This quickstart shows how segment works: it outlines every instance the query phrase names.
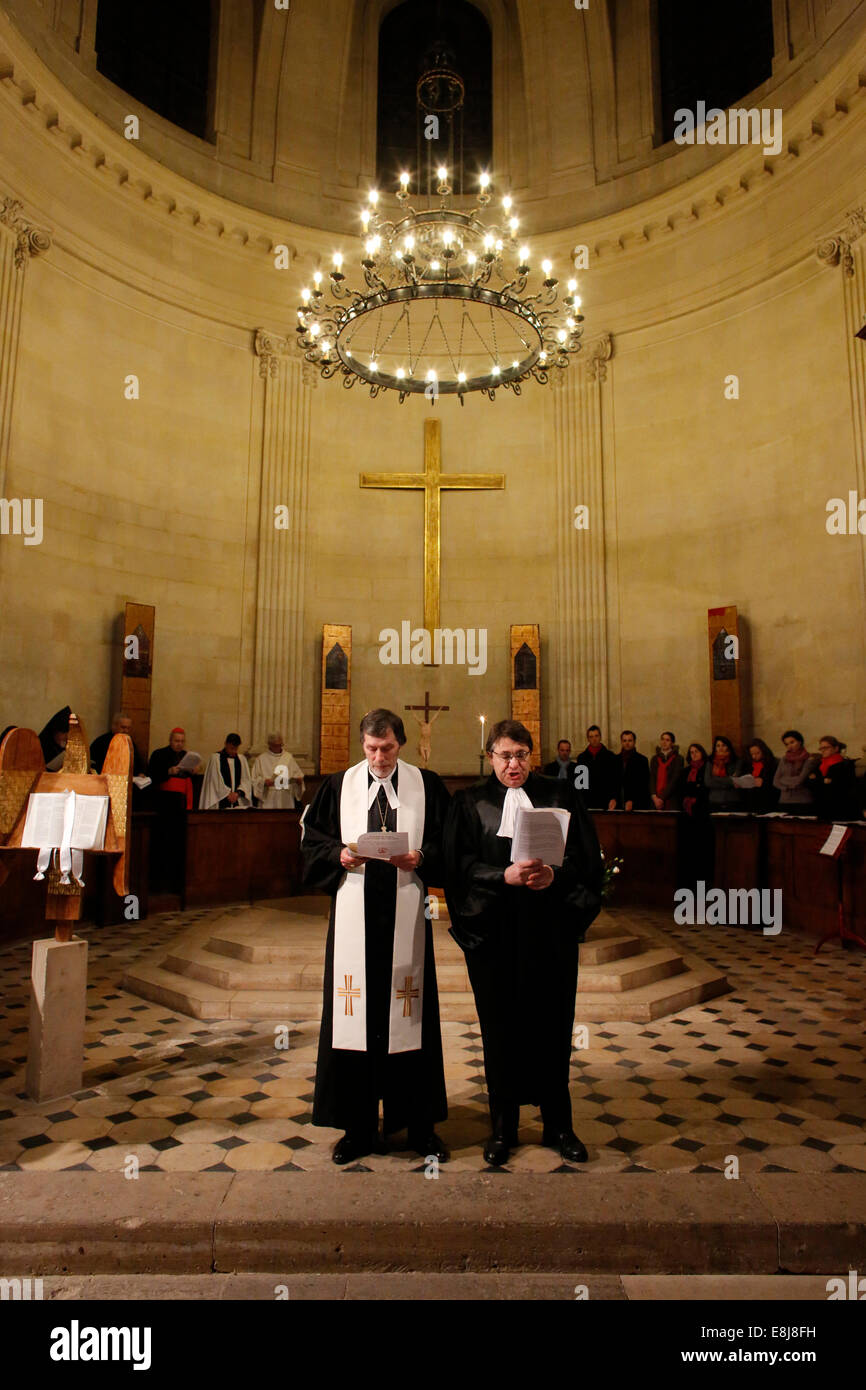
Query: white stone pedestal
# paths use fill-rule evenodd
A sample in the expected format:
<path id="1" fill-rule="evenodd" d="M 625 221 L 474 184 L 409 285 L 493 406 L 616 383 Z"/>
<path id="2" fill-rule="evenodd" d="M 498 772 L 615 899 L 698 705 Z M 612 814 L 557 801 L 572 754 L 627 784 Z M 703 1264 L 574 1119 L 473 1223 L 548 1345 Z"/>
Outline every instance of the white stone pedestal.
<path id="1" fill-rule="evenodd" d="M 87 977 L 87 941 L 74 937 L 68 943 L 45 938 L 33 944 L 27 1083 L 28 1096 L 39 1101 L 62 1097 L 82 1088 L 83 1056 Z"/>

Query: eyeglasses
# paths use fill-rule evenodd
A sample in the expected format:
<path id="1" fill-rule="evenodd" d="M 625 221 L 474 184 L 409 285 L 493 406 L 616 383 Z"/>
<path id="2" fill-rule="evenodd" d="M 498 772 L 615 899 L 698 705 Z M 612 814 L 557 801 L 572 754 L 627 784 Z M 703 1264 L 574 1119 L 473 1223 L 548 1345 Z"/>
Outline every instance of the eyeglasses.
<path id="1" fill-rule="evenodd" d="M 525 763 L 531 755 L 529 751 L 524 750 L 519 752 L 506 754 L 494 751 L 493 755 L 506 763 L 515 760 L 521 764 Z"/>

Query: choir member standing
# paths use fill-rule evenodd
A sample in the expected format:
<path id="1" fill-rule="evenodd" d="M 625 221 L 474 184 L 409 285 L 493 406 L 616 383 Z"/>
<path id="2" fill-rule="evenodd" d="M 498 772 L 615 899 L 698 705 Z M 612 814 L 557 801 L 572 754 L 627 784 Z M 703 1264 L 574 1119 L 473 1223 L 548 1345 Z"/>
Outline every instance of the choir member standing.
<path id="1" fill-rule="evenodd" d="M 585 794 L 585 805 L 591 809 L 615 809 L 617 800 L 617 768 L 615 755 L 603 744 L 601 732 L 597 725 L 591 725 L 587 730 L 587 746 L 577 759 L 577 765 L 587 767 L 588 783 Z"/>
<path id="2" fill-rule="evenodd" d="M 718 736 L 714 741 L 714 750 L 712 760 L 705 769 L 704 779 L 709 795 L 709 812 L 729 811 L 741 808 L 740 794 L 733 779 L 741 775 L 743 770 L 741 762 L 737 757 L 732 742 L 726 736 Z"/>
<path id="3" fill-rule="evenodd" d="M 519 1108 L 523 1104 L 540 1105 L 544 1129 L 542 1142 L 570 1161 L 586 1161 L 586 1150 L 573 1131 L 569 1076 L 580 942 L 600 910 L 603 867 L 598 839 L 582 800 L 568 780 L 552 780 L 530 772 L 531 733 L 517 721 L 507 719 L 493 726 L 485 746 L 492 771 L 486 783 L 455 793 L 445 831 L 446 891 L 454 936 L 464 951 L 481 1027 L 492 1130 L 484 1150 L 485 1159 L 495 1167 L 506 1162 L 518 1139 Z M 564 807 L 571 812 L 563 865 L 555 869 L 538 859 L 510 862 L 515 813 L 519 807 Z"/>
<path id="4" fill-rule="evenodd" d="M 652 804 L 657 810 L 676 811 L 681 809 L 681 782 L 684 770 L 684 761 L 679 753 L 674 734 L 670 731 L 664 731 L 661 735 L 655 754 L 650 762 L 650 787 Z"/>
<path id="5" fill-rule="evenodd" d="M 629 811 L 650 809 L 649 780 L 649 764 L 647 758 L 636 750 L 636 734 L 630 730 L 624 730 L 621 735 L 621 753 L 615 756 L 616 768 L 616 780 L 615 784 L 617 808 Z"/>
<path id="6" fill-rule="evenodd" d="M 376 709 L 364 716 L 360 728 L 363 758 L 350 769 L 326 778 L 302 818 L 305 886 L 333 896 L 325 955 L 324 992 L 313 1108 L 313 1124 L 346 1130 L 333 1151 L 333 1161 L 340 1165 L 381 1148 L 378 1132 L 379 1100 L 383 1103 L 383 1135 L 408 1128 L 409 1147 L 426 1157 L 447 1158 L 447 1151 L 433 1124 L 448 1117 L 431 923 L 425 911 L 426 888 L 443 882 L 441 839 L 449 798 L 443 783 L 433 772 L 404 763 L 398 755 L 407 738 L 401 717 L 387 709 Z M 356 853 L 358 836 L 366 832 L 398 831 L 408 834 L 409 851 L 384 860 L 363 858 Z"/>
<path id="7" fill-rule="evenodd" d="M 845 821 L 858 820 L 860 816 L 854 761 L 844 756 L 845 745 L 833 736 L 825 735 L 819 740 L 818 749 L 820 761 L 807 780 L 813 791 L 815 812 L 821 821 Z"/>
<path id="8" fill-rule="evenodd" d="M 574 771 L 577 765 L 571 757 L 571 743 L 567 740 L 560 740 L 557 746 L 557 755 L 556 759 L 545 765 L 542 770 L 542 775 L 559 779 L 566 779 L 573 783 Z"/>
<path id="9" fill-rule="evenodd" d="M 787 814 L 814 814 L 814 803 L 813 788 L 809 781 L 811 774 L 816 770 L 820 759 L 812 756 L 805 748 L 803 736 L 798 730 L 788 729 L 781 737 L 786 750 L 784 756 L 780 759 L 773 778 L 774 787 L 779 791 L 779 810 Z"/>
<path id="10" fill-rule="evenodd" d="M 743 808 L 753 814 L 764 814 L 774 809 L 778 803 L 779 793 L 774 784 L 774 778 L 778 763 L 765 741 L 754 738 L 748 747 L 748 759 L 744 761 L 743 771 L 755 779 L 755 786 L 741 788 L 741 799 Z"/>

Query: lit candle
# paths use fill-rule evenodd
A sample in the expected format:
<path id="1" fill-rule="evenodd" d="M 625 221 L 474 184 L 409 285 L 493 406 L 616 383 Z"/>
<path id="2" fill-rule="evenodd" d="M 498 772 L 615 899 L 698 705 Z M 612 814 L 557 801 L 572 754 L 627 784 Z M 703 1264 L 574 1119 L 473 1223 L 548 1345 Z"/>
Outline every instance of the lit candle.
<path id="1" fill-rule="evenodd" d="M 481 752 L 483 753 L 485 750 L 485 717 L 482 713 L 480 717 L 481 733 Z"/>

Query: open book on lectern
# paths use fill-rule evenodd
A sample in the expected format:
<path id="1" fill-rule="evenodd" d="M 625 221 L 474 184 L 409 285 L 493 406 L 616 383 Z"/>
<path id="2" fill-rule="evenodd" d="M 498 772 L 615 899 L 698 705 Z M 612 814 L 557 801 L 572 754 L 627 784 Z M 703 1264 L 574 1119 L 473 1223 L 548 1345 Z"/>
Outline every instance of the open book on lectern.
<path id="1" fill-rule="evenodd" d="M 104 846 L 109 800 L 108 796 L 81 795 L 69 790 L 61 793 L 33 793 L 29 797 L 21 846 L 42 849 L 60 848 L 64 842 L 64 830 L 72 824 L 67 844 L 74 850 L 102 850 Z"/>

